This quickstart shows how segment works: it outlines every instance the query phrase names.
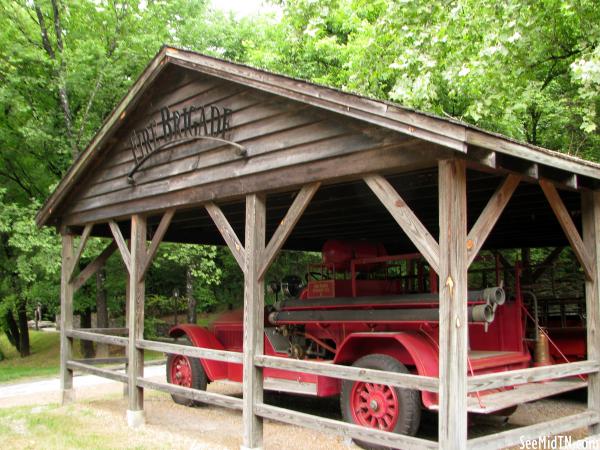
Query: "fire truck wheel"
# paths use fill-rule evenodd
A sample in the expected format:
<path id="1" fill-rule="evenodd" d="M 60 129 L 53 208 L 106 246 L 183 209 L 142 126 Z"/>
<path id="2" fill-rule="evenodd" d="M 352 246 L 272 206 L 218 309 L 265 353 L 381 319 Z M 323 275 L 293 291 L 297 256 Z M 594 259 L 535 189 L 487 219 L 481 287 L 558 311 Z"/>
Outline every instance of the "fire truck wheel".
<path id="1" fill-rule="evenodd" d="M 366 382 L 358 382 L 350 380 L 344 380 L 342 384 L 340 400 L 342 415 L 345 421 L 360 425 L 412 436 L 416 434 L 420 423 L 421 405 L 419 391 Z M 401 373 L 409 373 L 406 367 L 394 358 L 387 355 L 373 354 L 358 359 L 352 366 Z M 366 449 L 375 449 L 379 450 L 389 448 L 356 440 L 356 444 Z"/>
<path id="2" fill-rule="evenodd" d="M 186 356 L 169 354 L 167 360 L 167 382 L 173 384 L 200 390 L 206 390 L 207 384 L 207 377 L 200 361 L 196 358 L 190 358 Z M 187 406 L 199 406 L 203 403 L 175 394 L 171 394 L 172 399 L 176 403 Z"/>

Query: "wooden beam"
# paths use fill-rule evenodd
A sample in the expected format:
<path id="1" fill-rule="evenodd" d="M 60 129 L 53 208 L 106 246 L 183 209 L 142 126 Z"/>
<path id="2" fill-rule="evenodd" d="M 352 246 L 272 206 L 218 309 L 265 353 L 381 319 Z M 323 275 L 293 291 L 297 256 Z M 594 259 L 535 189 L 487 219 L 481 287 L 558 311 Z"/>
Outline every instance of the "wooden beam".
<path id="1" fill-rule="evenodd" d="M 266 209 L 266 200 L 264 195 L 253 194 L 246 197 L 245 252 L 244 314 L 243 325 L 244 332 L 243 397 L 243 446 L 247 449 L 255 449 L 262 448 L 263 432 L 262 418 L 255 414 L 254 407 L 263 401 L 263 378 L 262 369 L 254 365 L 254 358 L 264 353 L 264 280 L 259 277 L 260 257 L 265 247 Z"/>
<path id="2" fill-rule="evenodd" d="M 187 345 L 176 344 L 152 341 L 148 340 L 138 340 L 136 344 L 137 348 L 140 349 L 151 350 L 171 354 L 175 354 L 187 356 L 195 358 L 200 358 L 217 361 L 221 361 L 233 363 L 243 363 L 243 354 L 239 352 L 235 352 L 229 351 L 195 347 Z"/>
<path id="3" fill-rule="evenodd" d="M 582 223 L 584 244 L 591 258 L 593 275 L 591 280 L 586 280 L 585 286 L 586 306 L 587 352 L 588 359 L 599 361 L 600 357 L 600 239 L 600 192 L 594 191 L 587 191 L 582 193 Z M 595 373 L 588 376 L 588 409 L 600 415 L 600 373 Z M 594 424 L 590 429 L 590 434 L 600 434 L 600 425 Z"/>
<path id="4" fill-rule="evenodd" d="M 401 227 L 404 232 L 425 258 L 433 270 L 439 274 L 439 264 L 440 252 L 438 244 L 426 228 L 420 221 L 394 188 L 382 175 L 371 175 L 363 178 L 365 182 L 379 199 Z"/>
<path id="5" fill-rule="evenodd" d="M 233 255 L 241 269 L 245 272 L 245 250 L 238 237 L 220 208 L 214 203 L 210 202 L 205 205 L 206 209 Z"/>
<path id="6" fill-rule="evenodd" d="M 139 276 L 144 276 L 151 265 L 153 259 L 164 236 L 168 229 L 176 210 L 174 207 L 166 211 L 161 219 L 160 223 L 153 237 L 149 248 L 141 263 L 140 274 Z"/>
<path id="7" fill-rule="evenodd" d="M 110 220 L 108 223 L 115 241 L 118 247 L 127 270 L 130 274 L 132 273 L 131 260 L 131 254 L 119 227 L 117 223 L 113 220 Z"/>
<path id="8" fill-rule="evenodd" d="M 369 428 L 354 424 L 317 416 L 261 403 L 255 406 L 257 414 L 268 419 L 291 424 L 296 426 L 343 435 L 343 436 L 377 444 L 383 448 L 400 448 L 404 450 L 432 450 L 438 448 L 437 443 L 424 439 L 380 430 L 373 428 Z"/>
<path id="9" fill-rule="evenodd" d="M 69 279 L 72 279 L 75 269 L 78 264 L 80 260 L 93 227 L 93 224 L 87 224 L 84 229 L 82 234 L 80 240 L 78 247 L 73 258 Z"/>
<path id="10" fill-rule="evenodd" d="M 129 341 L 128 338 L 124 337 L 101 334 L 88 331 L 85 331 L 81 329 L 73 329 L 67 332 L 67 336 L 76 339 L 87 340 L 99 343 L 121 346 L 126 347 Z"/>
<path id="11" fill-rule="evenodd" d="M 117 372 L 113 370 L 96 367 L 92 365 L 83 363 L 78 361 L 71 360 L 67 362 L 67 366 L 72 370 L 78 370 L 98 376 L 120 382 L 124 383 L 128 383 L 127 375 L 123 373 Z"/>
<path id="12" fill-rule="evenodd" d="M 468 266 L 467 245 L 467 230 L 466 169 L 464 160 L 447 160 L 439 162 L 439 226 L 440 230 L 439 249 L 439 291 L 440 295 L 439 330 L 439 419 L 438 432 L 440 449 L 454 449 L 461 450 L 467 447 L 467 355 L 468 345 L 467 300 L 468 289 L 467 270 Z"/>
<path id="13" fill-rule="evenodd" d="M 599 420 L 597 412 L 587 411 L 582 413 L 567 416 L 557 419 L 528 426 L 516 428 L 505 431 L 484 436 L 469 440 L 469 449 L 486 450 L 492 450 L 509 447 L 528 441 L 535 441 L 544 436 L 556 435 L 579 428 L 598 424 Z"/>
<path id="14" fill-rule="evenodd" d="M 139 377 L 137 381 L 137 385 L 144 388 L 152 389 L 173 394 L 198 401 L 212 405 L 216 405 L 232 409 L 242 410 L 243 400 L 238 398 L 216 393 L 198 390 L 177 385 L 153 381 Z"/>
<path id="15" fill-rule="evenodd" d="M 542 179 L 539 183 L 565 234 L 575 254 L 583 269 L 585 276 L 588 281 L 593 280 L 594 276 L 594 272 L 592 260 L 571 217 L 558 192 L 554 185 L 546 180 Z"/>
<path id="16" fill-rule="evenodd" d="M 564 247 L 555 247 L 551 252 L 537 268 L 531 276 L 531 282 L 534 283 L 547 271 L 548 267 L 554 263 L 554 262 L 560 255 L 564 249 Z"/>
<path id="17" fill-rule="evenodd" d="M 273 235 L 261 256 L 261 260 L 259 272 L 259 278 L 263 278 L 290 234 L 322 183 L 317 182 L 303 186 L 297 195 L 292 204 Z"/>
<path id="18" fill-rule="evenodd" d="M 521 176 L 510 174 L 497 189 L 492 196 L 469 233 L 467 238 L 468 264 L 470 266 L 480 251 L 485 242 L 520 182 Z"/>
<path id="19" fill-rule="evenodd" d="M 146 218 L 139 215 L 133 215 L 131 219 L 131 255 L 129 285 L 129 315 L 128 319 L 129 339 L 127 350 L 128 362 L 128 425 L 135 428 L 143 423 L 143 388 L 137 386 L 137 379 L 143 376 L 144 363 L 143 358 L 143 350 L 136 348 L 136 341 L 143 339 L 144 325 L 144 314 L 145 280 L 141 271 L 146 255 Z"/>
<path id="20" fill-rule="evenodd" d="M 67 334 L 72 330 L 73 322 L 73 297 L 74 293 L 73 286 L 70 280 L 73 264 L 73 235 L 69 234 L 62 235 L 61 268 L 61 294 L 60 339 L 60 377 L 61 403 L 65 404 L 73 401 L 73 373 L 72 369 L 68 368 L 67 363 L 72 357 L 72 338 Z"/>
<path id="21" fill-rule="evenodd" d="M 415 389 L 432 392 L 438 392 L 439 380 L 436 378 L 403 373 L 387 372 L 377 370 L 333 364 L 325 364 L 321 362 L 294 359 L 263 355 L 255 357 L 255 364 L 261 367 L 287 370 L 326 376 L 336 378 L 396 386 L 409 389 Z"/>
<path id="22" fill-rule="evenodd" d="M 79 290 L 84 283 L 99 270 L 102 268 L 108 259 L 114 252 L 117 248 L 116 241 L 113 240 L 105 249 L 76 276 L 72 280 L 73 290 L 75 291 Z"/>
<path id="23" fill-rule="evenodd" d="M 549 366 L 535 367 L 473 376 L 468 378 L 468 392 L 474 392 L 494 389 L 522 384 L 586 374 L 596 374 L 600 369 L 599 361 L 589 360 L 562 364 L 557 364 Z"/>

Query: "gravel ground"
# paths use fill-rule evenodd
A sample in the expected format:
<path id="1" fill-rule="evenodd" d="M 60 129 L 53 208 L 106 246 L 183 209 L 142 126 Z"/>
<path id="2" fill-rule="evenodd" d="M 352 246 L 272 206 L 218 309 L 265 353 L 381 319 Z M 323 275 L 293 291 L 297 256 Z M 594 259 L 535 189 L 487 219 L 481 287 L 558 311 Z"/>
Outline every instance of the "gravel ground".
<path id="1" fill-rule="evenodd" d="M 242 419 L 241 412 L 213 406 L 189 408 L 174 404 L 168 395 L 147 390 L 145 402 L 146 424 L 137 444 L 143 449 L 144 441 L 156 448 L 157 439 L 164 440 L 165 448 L 216 449 L 239 449 L 242 442 Z M 556 398 L 521 405 L 508 421 L 495 417 L 472 417 L 468 436 L 473 437 L 540 422 L 583 411 L 586 404 L 585 390 Z M 122 398 L 122 384 L 88 375 L 75 377 L 76 403 L 95 410 L 103 421 L 125 427 L 126 402 Z M 264 449 L 276 449 L 305 450 L 309 449 L 350 450 L 359 448 L 344 438 L 267 420 L 264 432 Z M 0 408 L 24 405 L 40 405 L 58 402 L 58 379 L 21 384 L 0 386 Z M 337 401 L 324 399 L 303 398 L 285 395 L 268 394 L 265 401 L 278 406 L 289 407 L 293 404 L 294 409 L 340 420 Z M 437 422 L 435 414 L 424 414 L 419 436 L 435 440 Z M 209 386 L 210 391 L 241 397 L 240 386 L 222 383 L 214 383 Z M 159 381 L 164 380 L 164 367 L 146 368 L 147 377 Z M 575 440 L 586 436 L 586 430 L 581 429 L 570 433 Z"/>

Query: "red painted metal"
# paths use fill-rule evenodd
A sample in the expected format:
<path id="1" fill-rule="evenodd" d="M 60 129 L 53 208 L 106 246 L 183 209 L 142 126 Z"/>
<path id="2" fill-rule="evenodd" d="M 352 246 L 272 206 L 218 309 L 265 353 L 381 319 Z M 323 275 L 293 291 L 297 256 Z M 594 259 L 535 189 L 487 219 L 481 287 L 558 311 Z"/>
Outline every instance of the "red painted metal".
<path id="1" fill-rule="evenodd" d="M 187 356 L 180 355 L 175 355 L 173 359 L 171 360 L 171 364 L 169 368 L 170 372 L 170 377 L 171 383 L 182 386 L 187 387 L 192 387 L 192 371 L 190 362 Z"/>
<path id="2" fill-rule="evenodd" d="M 335 240 L 324 244 L 322 262 L 309 267 L 309 281 L 297 300 L 282 304 L 285 311 L 327 310 L 355 310 L 357 317 L 371 309 L 437 308 L 439 304 L 436 296 L 438 281 L 437 275 L 419 254 L 388 255 L 381 245 L 366 241 L 350 242 Z M 375 323 L 349 321 L 300 323 L 292 320 L 279 325 L 279 336 L 303 344 L 307 359 L 334 364 L 350 365 L 363 356 L 376 353 L 390 356 L 405 365 L 411 373 L 434 377 L 438 377 L 438 323 L 434 321 L 382 321 Z M 468 372 L 470 376 L 529 367 L 531 363 L 530 347 L 526 341 L 527 322 L 520 290 L 520 263 L 515 265 L 515 284 L 511 287 L 512 295 L 504 304 L 496 306 L 495 320 L 486 326 L 481 323 L 469 323 L 469 339 Z M 354 385 L 351 396 L 356 423 L 392 430 L 397 420 L 398 401 L 393 390 L 385 386 L 359 382 Z M 195 346 L 241 352 L 243 344 L 243 311 L 239 309 L 222 314 L 208 330 L 192 325 L 181 325 L 170 331 L 172 336 L 186 335 Z M 313 386 L 317 397 L 340 395 L 341 381 L 330 377 L 268 368 L 263 371 L 265 378 L 293 381 Z M 571 360 L 585 358 L 585 329 L 578 324 L 568 323 L 573 327 L 549 333 L 556 342 L 556 354 L 563 353 Z M 201 360 L 210 381 L 224 379 L 242 382 L 242 364 Z M 280 344 L 274 345 L 265 334 L 264 346 L 265 354 L 286 358 L 291 357 Z M 499 258 L 492 258 L 489 276 L 499 284 L 506 270 L 500 270 Z M 434 409 L 438 406 L 438 398 L 435 393 L 421 392 L 423 407 Z M 486 299 L 469 297 L 466 301 L 470 305 L 486 303 Z M 481 402 L 490 391 L 477 393 Z M 265 313 L 265 327 L 273 327 Z M 184 378 L 185 371 L 182 364 L 180 379 Z"/>

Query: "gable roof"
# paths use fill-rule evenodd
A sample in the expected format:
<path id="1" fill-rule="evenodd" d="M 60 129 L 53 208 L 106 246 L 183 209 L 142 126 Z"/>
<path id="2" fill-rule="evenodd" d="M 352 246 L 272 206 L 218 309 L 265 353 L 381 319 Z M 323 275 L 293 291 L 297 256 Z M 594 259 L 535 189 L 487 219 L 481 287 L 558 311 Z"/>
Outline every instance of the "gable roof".
<path id="1" fill-rule="evenodd" d="M 56 221 L 57 212 L 66 198 L 115 133 L 135 108 L 143 93 L 168 65 L 174 65 L 193 70 L 204 74 L 250 87 L 402 133 L 406 135 L 446 147 L 460 154 L 465 154 L 473 148 L 483 149 L 508 155 L 594 180 L 600 180 L 600 164 L 532 145 L 523 143 L 495 133 L 489 132 L 459 121 L 413 110 L 390 102 L 378 100 L 259 69 L 174 47 L 164 46 L 151 61 L 121 101 L 107 118 L 88 146 L 73 163 L 56 188 L 46 201 L 36 216 L 37 226 L 44 226 Z"/>

